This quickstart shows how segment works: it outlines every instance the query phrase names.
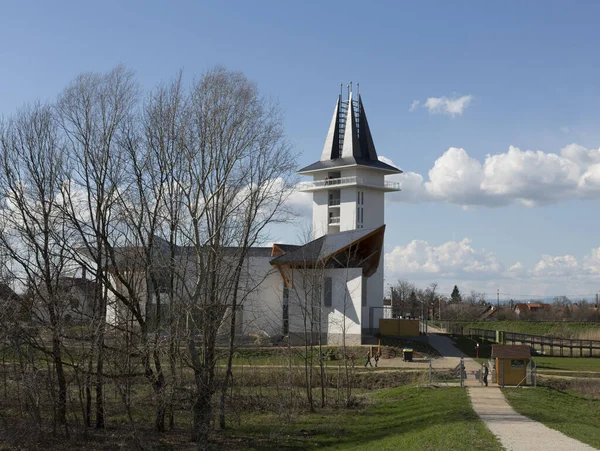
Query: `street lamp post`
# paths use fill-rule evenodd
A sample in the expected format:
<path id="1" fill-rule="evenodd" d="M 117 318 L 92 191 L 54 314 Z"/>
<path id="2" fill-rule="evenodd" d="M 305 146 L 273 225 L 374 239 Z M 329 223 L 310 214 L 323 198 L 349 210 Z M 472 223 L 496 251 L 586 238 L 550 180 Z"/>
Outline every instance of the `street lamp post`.
<path id="1" fill-rule="evenodd" d="M 497 290 L 497 310 L 499 310 L 499 287 Z"/>

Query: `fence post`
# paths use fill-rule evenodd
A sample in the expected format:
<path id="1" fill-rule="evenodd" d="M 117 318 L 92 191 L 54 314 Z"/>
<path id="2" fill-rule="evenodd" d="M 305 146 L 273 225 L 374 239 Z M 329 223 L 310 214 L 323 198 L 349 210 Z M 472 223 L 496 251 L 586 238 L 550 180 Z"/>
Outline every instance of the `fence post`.
<path id="1" fill-rule="evenodd" d="M 429 383 L 432 384 L 432 362 L 430 358 L 429 361 Z"/>

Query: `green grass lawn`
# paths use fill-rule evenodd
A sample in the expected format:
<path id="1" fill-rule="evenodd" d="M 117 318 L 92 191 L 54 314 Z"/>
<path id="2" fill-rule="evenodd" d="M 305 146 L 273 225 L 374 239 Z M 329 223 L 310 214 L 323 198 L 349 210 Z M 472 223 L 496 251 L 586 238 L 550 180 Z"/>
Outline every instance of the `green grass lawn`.
<path id="1" fill-rule="evenodd" d="M 600 324 L 592 322 L 552 322 L 520 321 L 483 321 L 479 322 L 469 322 L 461 323 L 467 332 L 469 328 L 475 328 L 491 330 L 502 330 L 512 332 L 534 335 L 549 335 L 566 338 L 575 338 L 600 339 Z"/>
<path id="2" fill-rule="evenodd" d="M 580 372 L 575 371 L 573 372 L 555 371 L 549 370 L 538 370 L 538 376 L 555 376 L 563 378 L 566 377 L 571 378 L 575 377 L 579 379 L 583 379 L 587 378 L 592 379 L 600 379 L 600 372 L 594 372 L 592 373 Z"/>
<path id="3" fill-rule="evenodd" d="M 459 335 L 453 335 L 452 339 L 456 347 L 470 357 L 481 363 L 488 361 L 491 355 L 491 345 L 495 343 L 473 339 L 467 336 Z M 476 351 L 476 343 L 479 343 L 479 352 Z M 475 358 L 477 354 L 479 358 Z"/>
<path id="4" fill-rule="evenodd" d="M 503 389 L 504 394 L 513 408 L 520 413 L 534 420 L 538 421 L 571 437 L 600 449 L 600 400 L 579 394 L 572 390 L 559 390 L 547 387 L 538 387 L 534 389 Z"/>
<path id="5" fill-rule="evenodd" d="M 254 449 L 303 449 L 312 448 L 386 450 L 404 449 L 409 450 L 492 450 L 501 449 L 500 445 L 473 411 L 466 390 L 458 388 L 420 388 L 412 386 L 380 391 L 371 396 L 367 407 L 348 410 L 342 409 L 321 411 L 314 414 L 303 414 L 292 418 L 290 422 L 284 422 L 285 415 L 261 414 L 245 415 L 241 426 L 231 431 L 230 438 L 234 444 L 242 442 Z"/>
<path id="6" fill-rule="evenodd" d="M 538 369 L 541 370 L 561 370 L 584 371 L 596 371 L 600 372 L 600 358 L 580 358 L 558 357 L 535 356 L 534 360 Z"/>

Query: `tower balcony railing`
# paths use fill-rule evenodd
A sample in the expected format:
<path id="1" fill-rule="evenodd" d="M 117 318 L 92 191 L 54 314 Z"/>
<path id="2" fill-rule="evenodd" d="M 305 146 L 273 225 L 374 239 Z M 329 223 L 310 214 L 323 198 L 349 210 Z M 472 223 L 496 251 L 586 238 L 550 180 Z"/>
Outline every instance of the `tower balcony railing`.
<path id="1" fill-rule="evenodd" d="M 338 197 L 338 199 L 329 199 L 328 205 L 331 206 L 340 206 L 341 201 Z"/>
<path id="2" fill-rule="evenodd" d="M 329 217 L 329 225 L 339 225 L 340 223 L 340 217 L 338 216 L 334 216 L 336 217 Z"/>
<path id="3" fill-rule="evenodd" d="M 381 183 L 372 182 L 361 177 L 353 176 L 348 177 L 330 178 L 325 180 L 309 181 L 301 182 L 297 185 L 297 189 L 301 191 L 311 191 L 333 187 L 339 187 L 344 186 L 357 185 L 388 191 L 400 191 L 400 183 L 385 180 Z"/>

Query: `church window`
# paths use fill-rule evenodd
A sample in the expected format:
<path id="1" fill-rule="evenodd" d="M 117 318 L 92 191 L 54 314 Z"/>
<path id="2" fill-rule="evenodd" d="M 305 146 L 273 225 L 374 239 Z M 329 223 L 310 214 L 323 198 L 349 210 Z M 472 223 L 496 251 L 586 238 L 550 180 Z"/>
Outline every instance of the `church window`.
<path id="1" fill-rule="evenodd" d="M 282 306 L 283 328 L 283 334 L 286 335 L 289 333 L 289 289 L 285 286 L 283 287 Z"/>
<path id="2" fill-rule="evenodd" d="M 362 277 L 361 292 L 361 303 L 362 307 L 366 307 L 367 305 L 367 279 L 366 277 Z"/>
<path id="3" fill-rule="evenodd" d="M 325 277 L 324 282 L 324 290 L 323 297 L 324 301 L 323 302 L 325 307 L 331 307 L 332 305 L 332 278 L 330 277 Z"/>

